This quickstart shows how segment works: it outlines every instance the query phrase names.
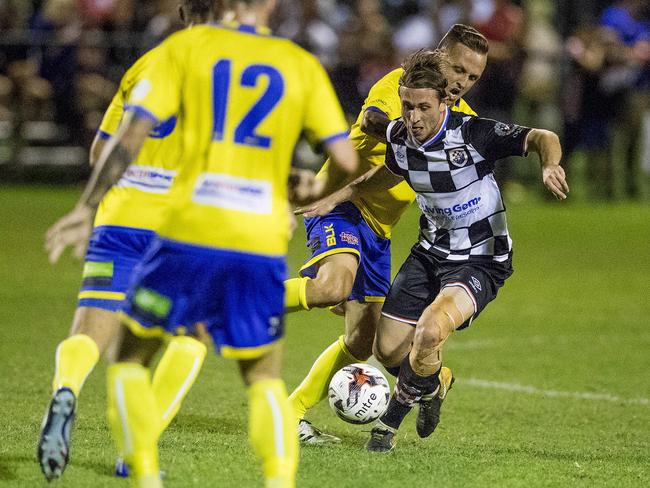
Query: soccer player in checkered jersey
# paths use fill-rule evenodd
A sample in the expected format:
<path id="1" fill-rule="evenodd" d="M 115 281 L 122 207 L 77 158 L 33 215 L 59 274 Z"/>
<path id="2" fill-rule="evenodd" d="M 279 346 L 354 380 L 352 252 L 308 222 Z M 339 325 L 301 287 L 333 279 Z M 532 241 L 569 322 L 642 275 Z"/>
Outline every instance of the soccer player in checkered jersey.
<path id="1" fill-rule="evenodd" d="M 338 437 L 320 431 L 305 418 L 311 408 L 327 397 L 328 386 L 335 372 L 343 366 L 367 360 L 373 353 L 373 343 L 383 303 L 390 287 L 391 275 L 391 236 L 393 228 L 402 215 L 415 199 L 415 194 L 405 181 L 389 190 L 369 193 L 338 206 L 326 215 L 304 220 L 311 257 L 301 268 L 300 277 L 286 280 L 285 304 L 287 311 L 291 311 L 336 305 L 332 310 L 344 314 L 345 324 L 344 334 L 337 338 L 320 354 L 299 386 L 294 389 L 289 398 L 299 420 L 299 438 L 303 444 L 320 444 L 341 442 Z M 379 130 L 381 140 L 388 122 L 401 114 L 401 104 L 398 93 L 398 82 L 404 70 L 400 67 L 387 74 L 371 88 L 349 136 L 359 156 L 359 167 L 350 181 L 385 163 L 386 144 L 373 135 Z M 446 102 L 450 109 L 469 115 L 477 115 L 462 98 L 480 78 L 486 65 L 489 46 L 484 36 L 470 26 L 455 23 L 440 41 L 439 48 L 448 53 L 450 61 Z M 453 379 L 452 371 L 445 366 L 441 371 L 441 395 L 445 395 Z M 315 180 L 331 176 L 337 177 L 335 167 L 326 162 Z M 397 375 L 396 370 L 390 369 L 391 374 Z"/>
<path id="2" fill-rule="evenodd" d="M 336 205 L 369 192 L 390 188 L 405 180 L 416 193 L 421 213 L 419 239 L 395 278 L 383 307 L 375 343 L 376 356 L 389 368 L 399 367 L 398 380 L 387 410 L 373 429 L 366 447 L 369 451 L 384 452 L 394 449 L 396 433 L 402 421 L 415 403 L 421 403 L 416 425 L 420 438 L 429 436 L 438 424 L 441 404 L 439 372 L 442 366 L 442 346 L 452 331 L 468 327 L 476 316 L 495 298 L 498 290 L 512 273 L 512 243 L 507 228 L 504 202 L 493 174 L 496 161 L 509 156 L 525 156 L 530 151 L 537 153 L 541 160 L 543 184 L 560 200 L 566 199 L 569 189 L 560 163 L 561 149 L 557 135 L 547 130 L 522 127 L 451 111 L 443 101 L 447 84 L 443 74 L 448 57 L 441 51 L 418 51 L 405 62 L 405 71 L 400 80 L 399 94 L 402 104 L 402 117 L 389 123 L 384 134 L 387 143 L 386 164 L 370 171 L 333 195 L 305 209 L 305 216 L 326 214 Z"/>

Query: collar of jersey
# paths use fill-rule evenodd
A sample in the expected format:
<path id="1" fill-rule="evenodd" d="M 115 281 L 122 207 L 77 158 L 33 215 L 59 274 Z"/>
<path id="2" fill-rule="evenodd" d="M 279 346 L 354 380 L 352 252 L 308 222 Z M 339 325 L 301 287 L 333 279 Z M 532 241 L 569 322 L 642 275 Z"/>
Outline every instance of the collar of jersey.
<path id="1" fill-rule="evenodd" d="M 244 24 L 234 21 L 224 21 L 226 22 L 215 23 L 216 26 L 239 31 L 252 34 L 265 35 L 271 35 L 271 30 L 267 27 L 257 26 L 249 24 Z"/>
<path id="2" fill-rule="evenodd" d="M 449 116 L 450 111 L 448 107 L 445 107 L 445 117 L 442 125 L 437 133 L 428 140 L 421 144 L 414 139 L 409 134 L 409 138 L 415 143 L 418 148 L 422 149 L 432 144 L 437 141 L 444 132 L 446 128 L 448 122 Z"/>

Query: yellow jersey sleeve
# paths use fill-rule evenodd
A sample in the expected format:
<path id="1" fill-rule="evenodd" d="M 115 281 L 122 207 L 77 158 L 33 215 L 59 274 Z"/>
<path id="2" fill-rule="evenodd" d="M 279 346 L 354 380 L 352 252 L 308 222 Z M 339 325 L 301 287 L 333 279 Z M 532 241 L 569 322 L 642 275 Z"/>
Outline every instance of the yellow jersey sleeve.
<path id="1" fill-rule="evenodd" d="M 98 131 L 99 136 L 106 140 L 116 133 L 122 118 L 124 109 L 123 106 L 123 96 L 121 88 L 116 93 L 104 115 Z"/>
<path id="2" fill-rule="evenodd" d="M 452 108 L 453 111 L 461 112 L 462 113 L 473 116 L 477 116 L 477 114 L 463 98 L 462 98 L 458 100 L 458 101 Z"/>
<path id="3" fill-rule="evenodd" d="M 163 210 L 168 204 L 168 194 L 176 174 L 178 162 L 179 140 L 175 117 L 171 117 L 156 125 L 149 135 L 136 158 L 127 169 L 120 180 L 105 196 L 98 209 L 95 220 L 95 226 L 109 225 L 152 230 L 157 230 L 162 221 Z M 101 138 L 108 138 L 115 134 L 120 124 L 131 93 L 144 71 L 148 69 L 150 61 L 155 60 L 157 53 L 156 47 L 139 58 L 123 76 L 118 90 L 104 116 L 98 133 Z"/>
<path id="4" fill-rule="evenodd" d="M 179 111 L 181 100 L 181 83 L 182 61 L 178 53 L 183 51 L 175 44 L 180 44 L 178 36 L 172 35 L 162 44 L 152 51 L 147 63 L 139 72 L 129 95 L 125 110 L 134 110 L 140 115 L 150 119 L 156 124 L 175 116 Z"/>
<path id="5" fill-rule="evenodd" d="M 348 137 L 348 125 L 336 94 L 329 78 L 325 70 L 315 57 L 310 54 L 305 53 L 305 64 L 306 72 L 309 73 L 307 84 L 310 89 L 310 96 L 307 103 L 303 125 L 309 140 L 327 143 L 342 137 Z"/>
<path id="6" fill-rule="evenodd" d="M 399 98 L 399 80 L 404 70 L 401 67 L 392 71 L 379 80 L 371 89 L 364 103 L 362 110 L 361 117 L 366 110 L 378 109 L 389 117 L 391 120 L 400 116 L 401 106 Z"/>

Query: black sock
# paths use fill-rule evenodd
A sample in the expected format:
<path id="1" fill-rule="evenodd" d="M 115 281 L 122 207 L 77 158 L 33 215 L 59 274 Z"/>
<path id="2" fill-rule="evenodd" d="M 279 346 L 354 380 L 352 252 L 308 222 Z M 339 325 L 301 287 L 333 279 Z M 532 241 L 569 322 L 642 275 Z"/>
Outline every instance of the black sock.
<path id="1" fill-rule="evenodd" d="M 398 364 L 397 366 L 387 367 L 385 367 L 386 371 L 396 378 L 399 376 L 400 367 Z"/>
<path id="2" fill-rule="evenodd" d="M 380 419 L 381 422 L 394 429 L 398 429 L 405 417 L 413 406 L 424 395 L 432 394 L 439 387 L 439 379 L 438 372 L 428 376 L 424 377 L 417 375 L 411 368 L 408 355 L 402 362 L 399 368 L 399 374 L 395 389 L 391 398 L 387 409 Z"/>

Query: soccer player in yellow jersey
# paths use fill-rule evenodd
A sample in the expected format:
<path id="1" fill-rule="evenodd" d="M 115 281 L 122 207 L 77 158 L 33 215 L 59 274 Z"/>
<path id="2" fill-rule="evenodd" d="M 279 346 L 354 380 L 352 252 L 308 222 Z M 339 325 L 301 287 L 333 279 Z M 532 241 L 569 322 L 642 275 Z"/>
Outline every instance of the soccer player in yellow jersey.
<path id="1" fill-rule="evenodd" d="M 38 460 L 46 477 L 52 479 L 61 476 L 69 459 L 71 430 L 79 394 L 83 384 L 102 354 L 110 350 L 119 336 L 120 322 L 116 312 L 124 299 L 130 276 L 154 237 L 154 232 L 159 226 L 176 172 L 179 135 L 176 116 L 172 116 L 154 126 L 137 158 L 114 187 L 101 202 L 94 221 L 94 228 L 85 259 L 82 284 L 70 335 L 57 346 L 53 396 L 46 413 L 38 446 Z M 206 353 L 206 346 L 191 337 L 180 337 L 172 340 L 158 364 L 153 380 L 155 397 L 161 416 L 161 429 L 170 423 L 198 374 Z M 93 166 L 110 137 L 116 133 L 124 112 L 124 106 L 136 81 L 151 60 L 154 52 L 150 51 L 140 58 L 124 75 L 118 91 L 106 112 L 91 149 L 90 161 Z M 179 8 L 180 17 L 189 26 L 215 20 L 219 17 L 211 0 L 185 0 Z M 56 263 L 63 248 L 56 245 L 51 251 L 50 260 Z M 116 475 L 126 475 L 125 466 L 118 460 Z M 77 252 L 82 253 L 86 240 L 80 242 Z"/>
<path id="2" fill-rule="evenodd" d="M 285 303 L 288 311 L 330 306 L 341 303 L 345 318 L 345 332 L 320 355 L 303 381 L 289 397 L 298 418 L 300 440 L 308 445 L 340 441 L 337 437 L 323 433 L 304 418 L 306 411 L 326 397 L 329 383 L 334 373 L 343 366 L 368 359 L 373 352 L 373 341 L 382 306 L 390 285 L 390 240 L 392 228 L 415 198 L 415 194 L 405 182 L 387 191 L 375 192 L 337 206 L 326 216 L 305 219 L 308 243 L 313 256 L 301 269 L 301 278 L 288 279 Z M 398 82 L 403 72 L 401 67 L 384 76 L 372 87 L 350 135 L 360 157 L 358 175 L 384 163 L 386 146 L 371 134 L 380 133 L 389 121 L 400 116 L 401 106 L 398 91 Z M 447 77 L 449 82 L 447 103 L 456 111 L 476 115 L 461 97 L 477 82 L 486 66 L 488 46 L 487 40 L 472 27 L 459 24 L 452 27 L 439 43 L 439 47 L 448 53 L 451 63 Z M 327 162 L 317 177 L 321 178 L 335 171 Z M 449 387 L 452 379 L 450 371 L 445 367 L 443 386 Z M 447 390 L 443 388 L 441 394 L 443 398 Z"/>
<path id="3" fill-rule="evenodd" d="M 283 328 L 285 263 L 288 241 L 287 183 L 293 146 L 303 130 L 314 140 L 322 141 L 333 162 L 349 174 L 356 171 L 357 155 L 347 136 L 347 124 L 326 72 L 314 57 L 288 40 L 273 37 L 257 26 L 266 24 L 275 0 L 238 1 L 239 17 L 245 23 L 235 28 L 219 25 L 197 26 L 173 35 L 160 45 L 134 87 L 120 129 L 103 155 L 75 209 L 56 223 L 48 235 L 51 242 L 78 234 L 86 227 L 101 197 L 120 177 L 153 127 L 176 114 L 180 139 L 178 169 L 170 193 L 170 202 L 154 243 L 134 273 L 123 310 L 125 329 L 117 363 L 108 369 L 109 419 L 118 446 L 125 455 L 137 486 L 160 487 L 157 448 L 160 425 L 158 408 L 146 366 L 163 336 L 187 334 L 202 322 L 222 356 L 237 358 L 250 396 L 250 442 L 261 459 L 267 486 L 294 487 L 298 458 L 296 423 L 280 375 Z M 327 177 L 308 194 L 310 201 L 333 189 Z"/>

